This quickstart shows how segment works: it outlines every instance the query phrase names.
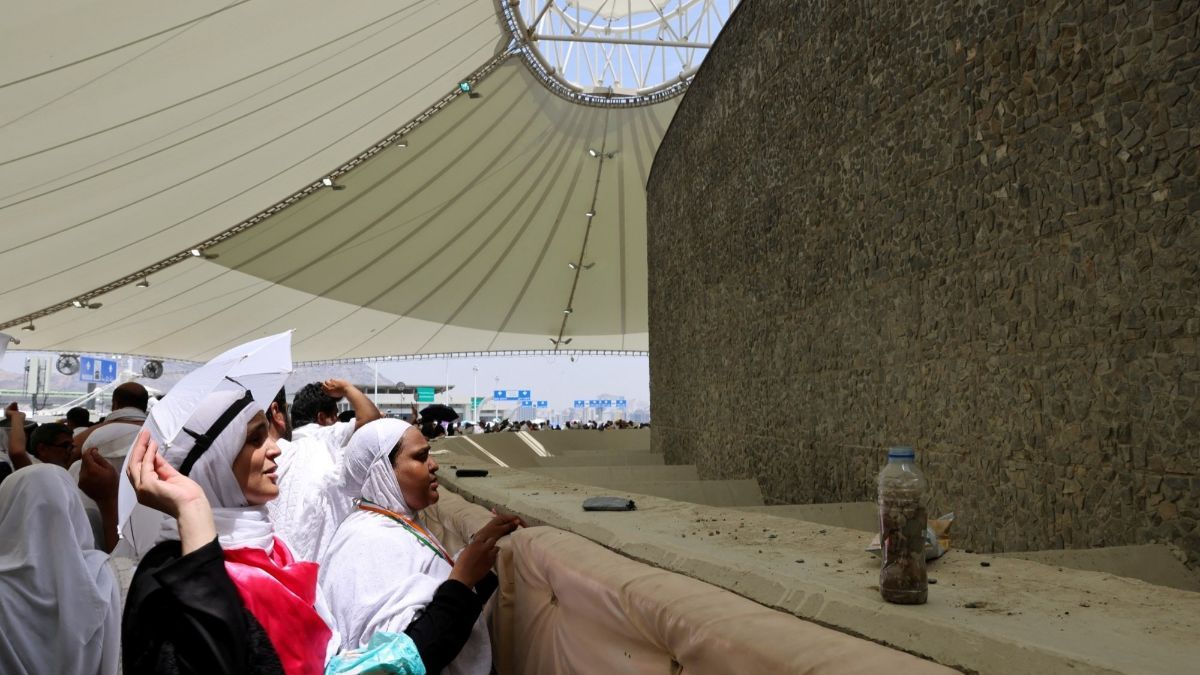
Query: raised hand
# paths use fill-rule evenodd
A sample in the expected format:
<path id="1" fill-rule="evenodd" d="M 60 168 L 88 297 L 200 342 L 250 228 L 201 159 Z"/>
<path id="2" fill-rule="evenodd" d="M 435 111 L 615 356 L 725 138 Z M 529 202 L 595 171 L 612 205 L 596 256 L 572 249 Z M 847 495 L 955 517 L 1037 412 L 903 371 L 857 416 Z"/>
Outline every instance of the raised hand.
<path id="1" fill-rule="evenodd" d="M 16 402 L 11 402 L 4 410 L 5 417 L 12 421 L 11 422 L 12 426 L 23 426 L 25 418 L 25 413 L 19 410 L 18 403 Z"/>
<path id="2" fill-rule="evenodd" d="M 182 510 L 189 505 L 202 502 L 207 506 L 207 500 L 201 488 L 196 482 L 181 474 L 158 454 L 157 444 L 151 440 L 148 430 L 141 430 L 132 448 L 127 474 L 140 503 L 178 518 Z"/>
<path id="3" fill-rule="evenodd" d="M 217 535 L 211 508 L 203 491 L 196 482 L 181 474 L 157 453 L 157 444 L 150 440 L 149 431 L 141 430 L 131 450 L 127 473 L 140 503 L 173 516 L 177 521 L 182 551 L 184 556 L 211 542 Z"/>
<path id="4" fill-rule="evenodd" d="M 346 380 L 333 378 L 326 380 L 322 383 L 322 388 L 324 392 L 331 397 L 336 399 L 340 399 L 347 395 L 350 390 L 354 388 L 352 384 Z"/>
<path id="5" fill-rule="evenodd" d="M 99 504 L 110 502 L 116 499 L 118 491 L 118 470 L 107 460 L 101 456 L 96 448 L 91 448 L 83 452 L 81 459 L 81 467 L 78 485 L 81 491 Z"/>

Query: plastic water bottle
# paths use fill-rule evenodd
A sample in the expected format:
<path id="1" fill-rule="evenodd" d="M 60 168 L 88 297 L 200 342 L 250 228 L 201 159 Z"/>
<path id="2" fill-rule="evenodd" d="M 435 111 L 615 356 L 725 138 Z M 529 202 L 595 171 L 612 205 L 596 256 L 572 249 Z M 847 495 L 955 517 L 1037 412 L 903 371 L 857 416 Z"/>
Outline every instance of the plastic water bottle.
<path id="1" fill-rule="evenodd" d="M 927 522 L 926 511 L 922 503 L 927 487 L 926 479 L 915 464 L 915 453 L 911 447 L 894 447 L 889 449 L 887 463 L 878 476 L 878 496 L 882 557 L 879 587 L 884 601 L 900 604 L 922 604 L 926 602 L 928 589 L 926 572 L 925 545 Z"/>

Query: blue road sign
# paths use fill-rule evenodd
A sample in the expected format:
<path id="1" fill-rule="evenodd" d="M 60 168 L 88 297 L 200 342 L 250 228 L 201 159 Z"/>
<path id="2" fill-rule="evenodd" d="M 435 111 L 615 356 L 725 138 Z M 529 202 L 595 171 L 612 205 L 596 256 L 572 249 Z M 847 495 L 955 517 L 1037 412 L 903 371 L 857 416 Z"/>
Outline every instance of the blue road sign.
<path id="1" fill-rule="evenodd" d="M 616 407 L 622 409 L 627 408 L 627 401 L 624 399 L 618 399 L 615 403 Z"/>
<path id="2" fill-rule="evenodd" d="M 584 408 L 586 405 L 586 400 L 573 400 L 573 408 Z"/>
<path id="3" fill-rule="evenodd" d="M 116 380 L 118 367 L 116 360 L 109 360 L 86 356 L 81 356 L 79 378 L 81 382 L 102 383 L 109 383 Z"/>
<path id="4" fill-rule="evenodd" d="M 548 401 L 544 400 L 538 400 L 535 404 L 536 409 L 537 408 L 548 408 Z"/>
<path id="5" fill-rule="evenodd" d="M 518 390 L 518 394 L 517 396 L 518 400 L 526 400 L 531 399 L 531 390 L 520 389 L 522 390 Z"/>
<path id="6" fill-rule="evenodd" d="M 533 401 L 529 400 L 520 400 L 519 403 L 519 407 L 525 408 L 529 407 L 533 407 L 534 405 Z"/>

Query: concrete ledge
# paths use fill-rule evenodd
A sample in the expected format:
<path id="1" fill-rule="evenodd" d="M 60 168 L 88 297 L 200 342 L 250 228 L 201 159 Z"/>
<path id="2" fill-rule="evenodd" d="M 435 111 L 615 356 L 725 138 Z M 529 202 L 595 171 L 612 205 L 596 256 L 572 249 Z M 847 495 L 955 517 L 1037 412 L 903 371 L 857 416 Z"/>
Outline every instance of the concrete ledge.
<path id="1" fill-rule="evenodd" d="M 716 506 L 737 507 L 757 506 L 762 504 L 762 496 L 757 482 L 752 479 L 724 480 L 700 480 L 695 467 L 690 465 L 647 465 L 643 466 L 560 466 L 522 469 L 528 472 L 560 480 L 608 489 L 621 489 L 625 491 L 675 500 Z"/>
<path id="2" fill-rule="evenodd" d="M 620 452 L 614 451 L 595 452 L 587 451 L 580 451 L 547 458 L 536 457 L 535 465 L 541 467 L 641 466 L 650 465 L 664 465 L 664 459 L 661 454 L 641 451 Z"/>
<path id="3" fill-rule="evenodd" d="M 677 501 L 729 508 L 762 504 L 762 497 L 757 481 L 753 479 L 735 479 L 733 480 L 708 480 L 665 482 L 631 482 L 626 485 L 623 492 L 658 497 Z"/>
<path id="4" fill-rule="evenodd" d="M 739 511 L 755 512 L 779 517 L 796 519 L 821 524 L 874 533 L 879 529 L 877 505 L 872 502 L 848 502 L 844 503 L 781 505 L 738 507 Z"/>
<path id="5" fill-rule="evenodd" d="M 623 486 L 633 481 L 642 482 L 667 481 L 695 481 L 700 479 L 695 465 L 648 465 L 644 466 L 566 467 L 545 467 L 526 469 L 533 473 L 562 480 L 600 486 Z"/>
<path id="6" fill-rule="evenodd" d="M 597 489 L 520 471 L 493 468 L 491 477 L 476 479 L 443 478 L 448 488 L 483 506 L 500 506 L 528 519 L 576 533 L 627 556 L 719 586 L 767 606 L 964 670 L 985 673 L 1176 673 L 1189 672 L 1200 659 L 1200 594 L 1175 590 L 1102 573 L 1060 569 L 1028 561 L 952 552 L 930 568 L 937 581 L 925 606 L 905 607 L 883 603 L 877 591 L 878 561 L 863 552 L 863 533 L 791 519 L 635 495 L 640 510 L 626 513 L 590 513 L 581 511 L 581 501 Z"/>
<path id="7" fill-rule="evenodd" d="M 993 554 L 997 557 L 1022 559 L 1044 564 L 1105 573 L 1139 579 L 1150 583 L 1188 591 L 1200 592 L 1200 575 L 1190 570 L 1163 545 L 1138 545 L 1083 549 L 1052 550 Z"/>

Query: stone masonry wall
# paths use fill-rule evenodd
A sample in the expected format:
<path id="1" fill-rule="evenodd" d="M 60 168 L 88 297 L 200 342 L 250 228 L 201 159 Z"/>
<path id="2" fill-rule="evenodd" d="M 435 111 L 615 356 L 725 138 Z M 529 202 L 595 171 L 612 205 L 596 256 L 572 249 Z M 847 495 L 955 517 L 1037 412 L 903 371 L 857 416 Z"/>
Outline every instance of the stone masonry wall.
<path id="1" fill-rule="evenodd" d="M 673 462 L 695 462 L 705 477 L 756 477 L 771 504 L 871 499 L 888 444 L 912 444 L 931 482 L 933 511 L 956 511 L 958 544 L 986 552 L 1170 541 L 1200 564 L 1200 160 L 1200 1 L 815 0 L 744 0 L 684 99 L 655 161 L 649 187 L 651 385 L 654 405 L 653 445 Z"/>

